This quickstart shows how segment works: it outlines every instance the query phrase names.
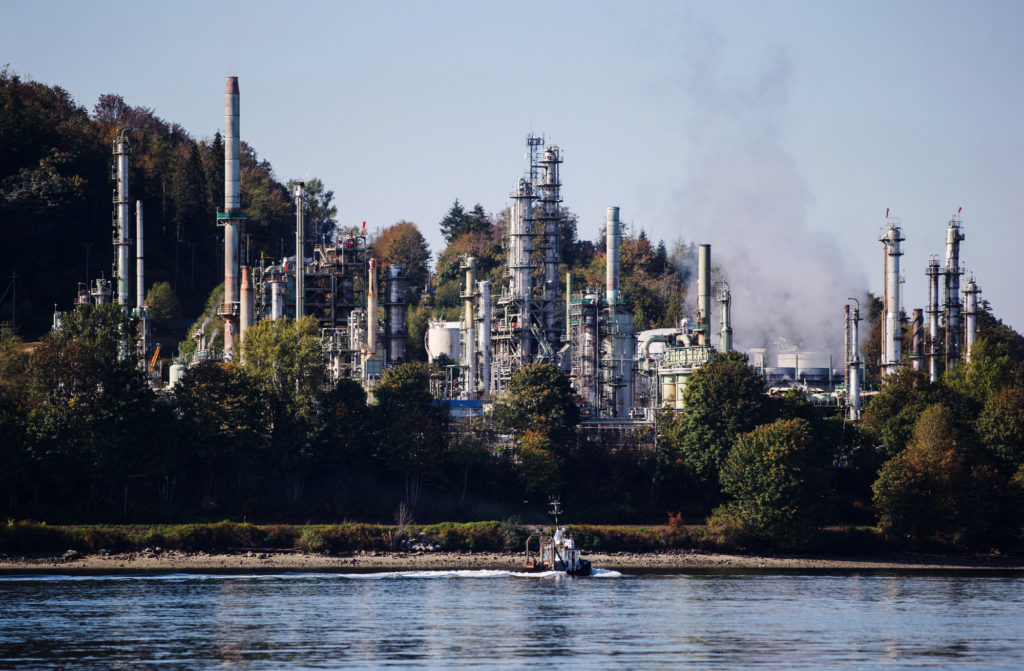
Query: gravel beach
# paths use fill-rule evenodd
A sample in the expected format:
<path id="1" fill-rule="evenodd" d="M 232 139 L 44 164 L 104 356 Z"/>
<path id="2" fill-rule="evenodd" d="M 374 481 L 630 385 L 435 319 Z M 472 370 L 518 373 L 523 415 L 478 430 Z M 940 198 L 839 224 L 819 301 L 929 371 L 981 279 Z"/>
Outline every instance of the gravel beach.
<path id="1" fill-rule="evenodd" d="M 206 571 L 238 573 L 283 571 L 340 572 L 477 569 L 519 569 L 525 564 L 522 553 L 393 552 L 358 552 L 351 555 L 339 556 L 255 549 L 228 553 L 166 551 L 79 555 L 71 551 L 64 555 L 28 557 L 0 557 L 0 574 L 32 573 L 71 573 L 200 572 Z M 681 551 L 661 553 L 586 553 L 585 557 L 597 568 L 631 571 L 697 572 L 711 570 L 901 571 L 958 570 L 981 571 L 1024 571 L 1024 558 L 992 556 L 908 555 L 889 555 L 870 558 L 798 557 L 736 555 Z"/>

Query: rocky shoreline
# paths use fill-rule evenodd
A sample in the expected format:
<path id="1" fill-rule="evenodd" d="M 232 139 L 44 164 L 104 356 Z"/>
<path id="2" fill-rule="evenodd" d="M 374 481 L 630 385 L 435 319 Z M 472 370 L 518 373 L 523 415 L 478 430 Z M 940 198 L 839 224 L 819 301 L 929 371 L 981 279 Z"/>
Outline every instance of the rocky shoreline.
<path id="1" fill-rule="evenodd" d="M 214 572 L 232 573 L 267 572 L 357 572 L 418 570 L 519 569 L 524 565 L 523 553 L 465 552 L 357 552 L 350 555 L 327 555 L 256 548 L 224 553 L 190 552 L 152 548 L 141 552 L 82 554 L 72 551 L 57 556 L 14 557 L 0 556 L 0 574 L 45 573 L 52 574 Z M 866 571 L 1003 571 L 1024 572 L 1024 558 L 999 556 L 889 555 L 867 558 L 733 555 L 692 551 L 658 553 L 586 553 L 596 568 L 630 571 L 696 572 L 721 570 Z"/>

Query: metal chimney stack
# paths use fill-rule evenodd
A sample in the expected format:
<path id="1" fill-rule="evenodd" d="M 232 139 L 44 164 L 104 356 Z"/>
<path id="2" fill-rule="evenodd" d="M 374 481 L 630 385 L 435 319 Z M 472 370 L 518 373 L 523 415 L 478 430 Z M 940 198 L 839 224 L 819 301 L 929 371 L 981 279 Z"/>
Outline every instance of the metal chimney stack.
<path id="1" fill-rule="evenodd" d="M 304 182 L 298 182 L 295 187 L 294 192 L 296 207 L 296 241 L 295 264 L 295 278 L 296 308 L 295 319 L 299 321 L 304 315 L 304 273 L 305 269 L 304 260 Z"/>
<path id="2" fill-rule="evenodd" d="M 710 294 L 711 290 L 710 275 L 710 244 L 701 244 L 698 248 L 698 325 L 700 330 L 698 334 L 698 345 L 710 345 Z"/>
<path id="3" fill-rule="evenodd" d="M 931 259 L 926 273 L 928 280 L 928 306 L 926 311 L 929 320 L 928 331 L 928 369 L 930 382 L 936 382 L 938 378 L 938 362 L 939 358 L 938 347 L 939 284 L 940 266 L 938 259 Z"/>
<path id="4" fill-rule="evenodd" d="M 846 319 L 845 338 L 846 350 L 845 355 L 848 402 L 848 419 L 854 421 L 860 419 L 860 373 L 861 361 L 859 355 L 859 300 L 850 297 L 855 306 L 851 309 L 850 303 L 845 306 Z"/>
<path id="5" fill-rule="evenodd" d="M 906 239 L 902 237 L 900 225 L 892 223 L 885 234 L 878 239 L 883 243 L 885 256 L 884 297 L 884 326 L 882 342 L 882 370 L 883 376 L 895 373 L 901 363 L 900 302 L 900 282 L 899 259 L 902 254 L 900 243 Z"/>
<path id="6" fill-rule="evenodd" d="M 117 224 L 115 244 L 117 248 L 116 281 L 116 302 L 127 310 L 131 303 L 130 296 L 130 244 L 129 199 L 130 201 L 128 174 L 129 165 L 128 161 L 129 147 L 126 130 L 121 130 L 115 139 L 113 152 L 116 160 L 117 182 L 115 201 L 117 208 Z"/>
<path id="7" fill-rule="evenodd" d="M 142 313 L 145 301 L 144 260 L 144 235 L 143 212 L 143 205 L 141 201 L 136 201 L 136 303 L 136 307 L 140 314 Z"/>
<path id="8" fill-rule="evenodd" d="M 235 336 L 238 330 L 239 274 L 239 232 L 238 227 L 245 216 L 240 209 L 240 111 L 238 77 L 229 76 L 226 83 L 225 96 L 225 193 L 224 212 L 217 215 L 224 227 L 224 302 L 220 313 L 225 322 L 224 339 L 224 354 L 226 359 L 233 357 Z"/>
<path id="9" fill-rule="evenodd" d="M 620 233 L 619 207 L 612 206 L 607 208 L 606 215 L 606 300 L 609 307 L 613 307 L 619 304 L 620 299 L 619 280 L 619 255 Z"/>

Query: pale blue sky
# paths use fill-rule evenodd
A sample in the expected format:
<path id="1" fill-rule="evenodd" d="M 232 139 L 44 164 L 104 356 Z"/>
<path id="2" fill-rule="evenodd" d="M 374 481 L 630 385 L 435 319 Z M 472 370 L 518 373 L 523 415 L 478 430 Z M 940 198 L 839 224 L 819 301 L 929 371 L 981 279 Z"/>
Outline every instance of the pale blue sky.
<path id="1" fill-rule="evenodd" d="M 925 307 L 924 269 L 932 254 L 941 254 L 946 222 L 963 205 L 963 261 L 1000 317 L 1024 329 L 1019 256 L 1024 245 L 1022 176 L 1024 77 L 1024 2 L 309 2 L 299 5 L 251 2 L 101 3 L 3 2 L 0 60 L 23 76 L 61 85 L 90 109 L 101 93 L 115 92 L 204 138 L 222 128 L 224 76 L 240 75 L 243 137 L 274 165 L 281 180 L 318 175 L 335 191 L 342 222 L 376 228 L 404 218 L 418 223 L 437 253 L 443 245 L 436 224 L 454 198 L 498 212 L 524 167 L 524 136 L 533 129 L 564 149 L 564 203 L 581 217 L 580 237 L 594 238 L 608 205 L 620 205 L 623 217 L 655 238 L 709 241 L 733 288 L 738 343 L 753 347 L 761 338 L 800 329 L 828 331 L 821 341 L 841 339 L 842 303 L 859 288 L 881 292 L 881 232 L 886 208 L 901 219 L 906 237 L 904 262 L 906 307 Z"/>

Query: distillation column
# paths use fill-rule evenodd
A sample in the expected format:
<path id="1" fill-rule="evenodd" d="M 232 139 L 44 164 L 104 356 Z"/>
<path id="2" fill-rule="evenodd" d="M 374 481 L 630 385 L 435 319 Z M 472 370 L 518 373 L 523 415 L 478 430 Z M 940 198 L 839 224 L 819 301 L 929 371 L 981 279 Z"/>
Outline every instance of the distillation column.
<path id="1" fill-rule="evenodd" d="M 544 238 L 542 307 L 545 336 L 553 346 L 558 341 L 559 335 L 558 321 L 559 281 L 558 269 L 560 258 L 558 245 L 560 234 L 560 218 L 559 205 L 561 201 L 560 192 L 559 166 L 562 161 L 559 149 L 556 145 L 546 148 L 539 163 L 543 171 L 538 189 L 539 193 L 540 217 Z"/>
<path id="2" fill-rule="evenodd" d="M 731 295 L 729 287 L 725 281 L 720 281 L 718 285 L 717 299 L 720 305 L 721 312 L 720 323 L 720 342 L 719 349 L 724 353 L 732 350 L 731 304 Z"/>
<path id="3" fill-rule="evenodd" d="M 928 307 L 926 311 L 929 319 L 928 332 L 928 372 L 930 382 L 936 382 L 938 378 L 938 363 L 939 359 L 938 342 L 939 288 L 940 265 L 938 260 L 932 259 L 929 263 L 926 273 L 928 280 Z"/>
<path id="4" fill-rule="evenodd" d="M 845 306 L 846 319 L 845 338 L 845 355 L 848 401 L 848 414 L 847 419 L 856 421 L 860 418 L 860 372 L 861 362 L 859 354 L 859 303 L 856 299 L 850 298 L 854 303 L 852 310 L 850 303 Z"/>
<path id="5" fill-rule="evenodd" d="M 890 224 L 886 233 L 878 239 L 883 243 L 885 256 L 884 326 L 882 342 L 883 349 L 881 362 L 883 377 L 895 373 L 901 363 L 900 302 L 900 286 L 899 259 L 902 254 L 900 244 L 904 239 L 898 224 Z"/>
<path id="6" fill-rule="evenodd" d="M 963 290 L 964 295 L 965 319 L 964 360 L 969 363 L 971 359 L 971 349 L 977 338 L 977 319 L 979 312 L 979 308 L 978 295 L 980 291 L 973 277 L 970 277 L 966 285 Z"/>
<path id="7" fill-rule="evenodd" d="M 468 399 L 476 399 L 477 395 L 476 326 L 474 303 L 476 296 L 476 257 L 466 257 L 461 266 L 465 273 L 465 290 L 462 295 L 464 301 L 463 340 L 463 352 L 466 375 L 464 390 Z"/>
<path id="8" fill-rule="evenodd" d="M 480 387 L 484 393 L 491 393 L 491 290 L 489 281 L 484 280 L 478 283 L 479 302 L 478 309 L 480 324 L 478 334 L 481 359 L 480 364 Z"/>
<path id="9" fill-rule="evenodd" d="M 920 372 L 923 370 L 924 358 L 924 340 L 923 313 L 921 309 L 915 308 L 912 313 L 913 315 L 911 327 L 912 341 L 912 349 L 910 358 L 913 370 Z"/>
<path id="10" fill-rule="evenodd" d="M 527 305 L 531 295 L 531 253 L 532 249 L 531 236 L 533 195 L 530 184 L 524 179 L 520 179 L 516 189 L 511 195 L 513 200 L 511 209 L 509 237 L 510 248 L 509 252 L 508 271 L 512 298 Z M 524 321 L 528 321 L 527 315 L 523 315 Z"/>
<path id="11" fill-rule="evenodd" d="M 116 161 L 117 181 L 115 200 L 117 208 L 117 225 L 115 239 L 115 244 L 117 248 L 116 281 L 116 301 L 126 312 L 131 304 L 130 295 L 130 272 L 129 268 L 130 260 L 129 207 L 128 156 L 130 151 L 126 131 L 122 130 L 118 134 L 114 143 L 113 153 Z"/>
<path id="12" fill-rule="evenodd" d="M 406 315 L 404 266 L 400 264 L 393 264 L 388 267 L 388 278 L 387 335 L 388 361 L 393 364 L 404 363 L 406 351 L 405 330 L 405 321 Z"/>
<path id="13" fill-rule="evenodd" d="M 961 222 L 958 217 L 959 213 L 950 220 L 947 230 L 946 241 L 945 294 L 944 298 L 945 320 L 945 342 L 946 370 L 951 369 L 956 365 L 961 355 L 961 310 L 959 281 L 962 273 L 959 260 L 959 243 L 966 238 L 960 230 Z"/>
<path id="14" fill-rule="evenodd" d="M 238 330 L 239 255 L 238 251 L 239 235 L 238 227 L 245 218 L 240 206 L 240 111 L 238 77 L 228 76 L 225 93 L 225 211 L 217 214 L 224 228 L 224 300 L 220 314 L 224 320 L 224 359 L 231 359 L 234 353 L 235 337 Z"/>
<path id="15" fill-rule="evenodd" d="M 295 265 L 296 308 L 295 319 L 299 321 L 304 315 L 304 302 L 305 297 L 304 282 L 305 277 L 304 250 L 304 183 L 299 181 L 295 186 L 294 193 L 296 208 L 296 242 Z"/>

